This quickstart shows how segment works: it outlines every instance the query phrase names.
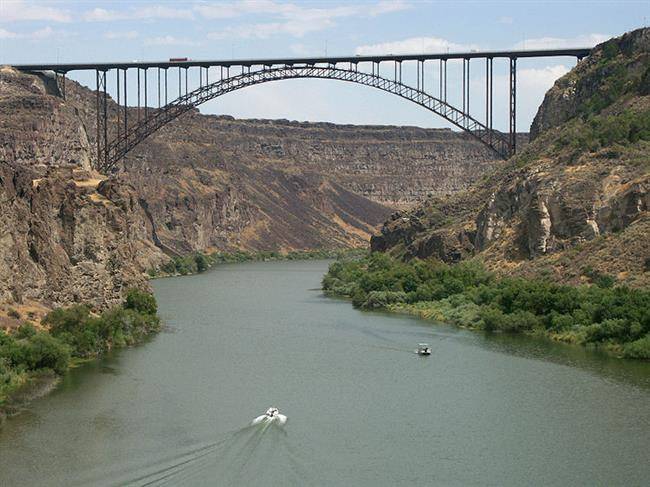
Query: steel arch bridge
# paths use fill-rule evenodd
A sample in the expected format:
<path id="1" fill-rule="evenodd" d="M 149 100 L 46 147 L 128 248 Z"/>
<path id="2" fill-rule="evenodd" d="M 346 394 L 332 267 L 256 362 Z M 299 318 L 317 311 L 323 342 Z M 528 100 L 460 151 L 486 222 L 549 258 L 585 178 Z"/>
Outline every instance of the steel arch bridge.
<path id="1" fill-rule="evenodd" d="M 361 84 L 394 94 L 411 101 L 437 114 L 458 127 L 468 132 L 496 151 L 501 157 L 507 157 L 511 150 L 510 143 L 507 136 L 499 132 L 491 130 L 482 123 L 449 104 L 433 96 L 404 84 L 375 75 L 357 71 L 327 67 L 284 67 L 253 71 L 226 78 L 198 88 L 178 98 L 135 125 L 131 125 L 125 133 L 108 143 L 105 161 L 98 169 L 103 170 L 111 169 L 119 160 L 138 144 L 160 128 L 189 110 L 208 101 L 228 93 L 251 86 L 272 81 L 307 78 L 339 80 Z"/>
<path id="2" fill-rule="evenodd" d="M 386 56 L 359 56 L 339 58 L 314 58 L 213 61 L 192 61 L 185 59 L 172 59 L 168 62 L 145 62 L 96 64 L 16 65 L 18 69 L 31 72 L 53 71 L 64 98 L 66 74 L 71 71 L 94 70 L 96 79 L 96 155 L 95 168 L 103 173 L 114 170 L 125 155 L 153 133 L 184 113 L 208 101 L 243 88 L 273 81 L 293 79 L 329 79 L 361 84 L 399 96 L 429 110 L 476 138 L 504 159 L 516 152 L 516 85 L 517 58 L 571 56 L 580 59 L 589 54 L 589 49 L 561 49 L 561 50 L 478 52 L 449 54 Z M 493 128 L 493 62 L 494 58 L 507 58 L 509 62 L 509 133 L 503 133 Z M 477 58 L 485 60 L 485 110 L 483 122 L 470 113 L 470 61 Z M 462 106 L 457 107 L 448 102 L 447 61 L 462 60 Z M 109 117 L 107 85 L 109 78 L 108 72 L 115 70 L 116 105 L 115 117 Z M 178 96 L 169 102 L 168 71 L 178 70 Z M 403 62 L 415 62 L 416 73 L 407 82 L 402 70 Z M 190 91 L 188 70 L 199 68 L 198 86 Z M 137 96 L 137 104 L 128 105 L 127 89 L 130 85 Z M 150 91 L 148 69 L 154 70 L 154 93 Z M 217 68 L 216 81 L 210 82 L 211 69 Z M 437 82 L 426 84 L 425 77 L 434 78 L 437 70 Z M 137 76 L 126 77 L 129 69 L 137 69 Z M 389 69 L 381 70 L 381 64 L 390 63 Z M 240 68 L 239 73 L 231 75 L 231 68 Z M 433 71 L 425 69 L 436 60 Z M 157 98 L 158 103 L 149 104 L 151 97 Z"/>

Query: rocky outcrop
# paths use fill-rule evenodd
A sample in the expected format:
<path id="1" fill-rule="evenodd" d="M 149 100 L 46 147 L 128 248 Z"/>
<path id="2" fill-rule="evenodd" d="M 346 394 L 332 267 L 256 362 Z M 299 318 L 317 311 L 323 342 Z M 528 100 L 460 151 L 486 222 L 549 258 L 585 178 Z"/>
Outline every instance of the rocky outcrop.
<path id="1" fill-rule="evenodd" d="M 557 80 L 553 87 L 547 92 L 531 126 L 530 135 L 533 140 L 544 131 L 558 126 L 576 116 L 600 110 L 618 101 L 627 93 L 635 92 L 641 96 L 650 94 L 650 28 L 636 30 L 605 42 L 596 48 L 569 73 Z"/>
<path id="2" fill-rule="evenodd" d="M 568 249 L 579 243 L 593 239 L 603 234 L 622 230 L 648 210 L 650 199 L 650 178 L 623 164 L 608 159 L 601 161 L 594 160 L 580 167 L 557 168 L 551 172 L 541 172 L 534 168 L 521 172 L 512 184 L 503 186 L 493 193 L 476 218 L 477 233 L 475 243 L 477 251 L 484 250 L 510 230 L 514 230 L 517 239 L 516 252 L 526 258 L 534 258 L 545 254 Z"/>
<path id="3" fill-rule="evenodd" d="M 650 118 L 650 100 L 643 82 L 650 70 L 650 29 L 641 29 L 600 45 L 571 72 L 559 80 L 546 96 L 531 130 L 535 140 L 518 155 L 470 190 L 443 198 L 432 198 L 413 210 L 395 214 L 371 240 L 373 250 L 390 252 L 408 257 L 436 257 L 448 262 L 478 255 L 491 268 L 504 273 L 531 275 L 531 268 L 541 273 L 555 272 L 558 280 L 577 282 L 585 277 L 580 273 L 585 269 L 600 269 L 604 272 L 613 272 L 621 281 L 634 285 L 650 285 L 647 265 L 650 255 L 647 234 L 635 243 L 632 236 L 642 235 L 641 229 L 646 228 L 650 209 L 650 150 L 647 131 Z M 626 251 L 616 250 L 616 240 L 625 239 Z M 603 250 L 604 242 L 613 255 L 606 257 Z M 583 249 L 593 249 L 592 255 Z"/>
<path id="4" fill-rule="evenodd" d="M 164 256 L 147 238 L 144 216 L 132 189 L 122 185 L 115 189 L 116 182 L 97 183 L 71 167 L 50 168 L 41 174 L 0 162 L 0 200 L 2 204 L 0 215 L 0 301 L 20 303 L 26 300 L 43 302 L 53 306 L 82 302 L 101 308 L 121 301 L 123 291 L 130 286 L 145 286 L 144 269 L 164 260 Z"/>
<path id="5" fill-rule="evenodd" d="M 72 164 L 86 169 L 90 169 L 90 146 L 87 133 L 75 107 L 66 103 L 59 95 L 55 84 L 49 78 L 26 75 L 18 72 L 11 68 L 0 66 L 0 161 L 27 166 L 54 166 L 64 164 Z"/>

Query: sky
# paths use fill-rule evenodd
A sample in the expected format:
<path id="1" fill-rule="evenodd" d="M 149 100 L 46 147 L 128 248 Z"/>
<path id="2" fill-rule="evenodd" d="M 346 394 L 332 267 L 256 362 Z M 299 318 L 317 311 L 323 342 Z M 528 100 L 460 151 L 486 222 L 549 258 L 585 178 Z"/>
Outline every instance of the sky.
<path id="1" fill-rule="evenodd" d="M 164 60 L 177 56 L 193 59 L 218 59 L 401 53 L 421 53 L 593 46 L 609 38 L 649 24 L 650 1 L 459 1 L 375 0 L 323 1 L 237 0 L 223 1 L 195 0 L 87 1 L 77 0 L 0 0 L 0 64 Z M 355 124 L 415 125 L 425 127 L 448 127 L 443 119 L 413 103 L 368 87 L 331 80 L 289 80 L 250 87 L 211 101 L 199 107 L 203 113 L 226 114 L 241 118 L 275 118 Z M 540 60 L 518 60 L 518 129 L 526 132 L 547 89 L 577 62 L 571 58 L 548 58 Z M 494 60 L 494 127 L 507 128 L 507 61 Z M 473 115 L 483 120 L 485 68 L 481 61 L 471 62 L 471 107 L 476 107 Z M 449 101 L 460 104 L 461 64 L 449 62 Z M 77 73 L 70 76 L 94 89 L 94 74 Z M 430 64 L 428 81 L 434 86 L 437 68 Z M 415 70 L 404 67 L 404 77 L 415 76 Z"/>

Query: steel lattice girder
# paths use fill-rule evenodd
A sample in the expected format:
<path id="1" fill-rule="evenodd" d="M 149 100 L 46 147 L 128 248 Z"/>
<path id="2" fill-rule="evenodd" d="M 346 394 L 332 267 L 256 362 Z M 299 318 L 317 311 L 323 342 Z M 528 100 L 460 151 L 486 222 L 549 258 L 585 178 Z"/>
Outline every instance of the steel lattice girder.
<path id="1" fill-rule="evenodd" d="M 114 168 L 118 161 L 143 140 L 163 126 L 189 110 L 205 102 L 236 90 L 266 82 L 290 79 L 315 78 L 339 80 L 361 84 L 395 94 L 415 103 L 437 114 L 470 134 L 492 149 L 500 156 L 506 158 L 512 154 L 511 140 L 502 133 L 489 128 L 474 118 L 444 101 L 425 92 L 383 77 L 353 70 L 330 67 L 318 67 L 312 66 L 300 67 L 290 66 L 279 68 L 264 68 L 256 71 L 246 72 L 202 86 L 180 97 L 159 109 L 150 109 L 149 115 L 132 125 L 107 145 L 108 158 L 99 162 L 99 170 L 108 171 Z"/>

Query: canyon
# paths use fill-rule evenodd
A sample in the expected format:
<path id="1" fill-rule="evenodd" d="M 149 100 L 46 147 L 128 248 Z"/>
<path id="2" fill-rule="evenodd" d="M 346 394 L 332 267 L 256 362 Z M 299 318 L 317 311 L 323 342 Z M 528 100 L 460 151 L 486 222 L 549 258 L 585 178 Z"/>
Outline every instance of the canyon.
<path id="1" fill-rule="evenodd" d="M 0 69 L 0 196 L 1 200 L 0 297 L 5 314 L 10 308 L 38 310 L 85 301 L 98 310 L 117 303 L 128 286 L 146 286 L 145 270 L 157 267 L 174 256 L 200 251 L 337 249 L 364 246 L 382 222 L 397 209 L 408 208 L 432 194 L 443 197 L 466 189 L 503 162 L 468 135 L 448 130 L 382 126 L 351 126 L 278 120 L 237 120 L 227 116 L 204 115 L 194 110 L 167 126 L 135 148 L 115 174 L 100 174 L 92 169 L 95 143 L 95 97 L 91 90 L 68 80 L 65 97 L 49 76 L 22 73 L 5 66 Z M 116 117 L 116 104 L 109 102 L 109 112 Z"/>

